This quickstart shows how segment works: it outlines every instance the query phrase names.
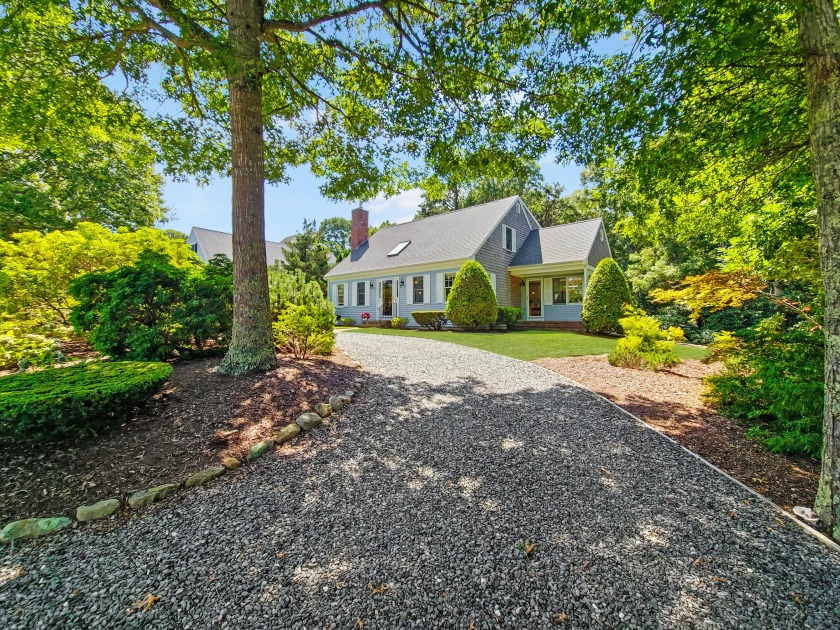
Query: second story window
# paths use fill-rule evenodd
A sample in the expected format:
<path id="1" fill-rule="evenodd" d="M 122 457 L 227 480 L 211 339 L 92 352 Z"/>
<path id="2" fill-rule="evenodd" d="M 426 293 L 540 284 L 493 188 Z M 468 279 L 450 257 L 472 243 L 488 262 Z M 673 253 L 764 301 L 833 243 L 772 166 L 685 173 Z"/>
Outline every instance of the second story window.
<path id="1" fill-rule="evenodd" d="M 509 226 L 503 224 L 503 248 L 511 252 L 515 252 L 516 248 L 516 230 Z"/>

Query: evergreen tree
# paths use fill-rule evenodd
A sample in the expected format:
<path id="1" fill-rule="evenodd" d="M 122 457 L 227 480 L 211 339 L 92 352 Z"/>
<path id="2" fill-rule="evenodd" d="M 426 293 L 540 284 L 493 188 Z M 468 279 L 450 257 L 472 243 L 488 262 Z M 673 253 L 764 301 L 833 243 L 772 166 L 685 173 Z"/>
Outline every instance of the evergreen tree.
<path id="1" fill-rule="evenodd" d="M 315 220 L 310 221 L 304 220 L 303 228 L 290 243 L 285 253 L 285 259 L 282 264 L 284 270 L 291 272 L 299 271 L 303 273 L 307 282 L 315 281 L 320 285 L 325 296 L 327 292 L 327 284 L 324 277 L 331 267 L 329 247 L 324 243 L 321 231 L 316 228 Z"/>

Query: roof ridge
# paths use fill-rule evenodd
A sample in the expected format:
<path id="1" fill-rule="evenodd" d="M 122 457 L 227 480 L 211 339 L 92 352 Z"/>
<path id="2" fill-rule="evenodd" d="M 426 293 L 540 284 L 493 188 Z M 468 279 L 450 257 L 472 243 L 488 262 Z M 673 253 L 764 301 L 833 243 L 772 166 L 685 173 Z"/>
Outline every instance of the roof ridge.
<path id="1" fill-rule="evenodd" d="M 480 204 L 476 204 L 455 210 L 445 212 L 404 222 L 380 228 L 377 229 L 377 232 L 388 229 L 407 225 L 420 222 L 424 220 L 433 219 L 454 214 L 487 205 L 519 197 L 519 194 L 484 202 Z"/>
<path id="2" fill-rule="evenodd" d="M 231 232 L 229 232 L 207 228 L 205 228 L 198 226 L 192 226 L 191 230 L 197 230 L 195 229 L 222 234 L 229 236 L 233 236 Z M 275 244 L 282 245 L 282 241 L 271 241 L 267 239 L 263 239 L 268 243 L 271 243 Z M 286 238 L 291 238 L 290 236 Z"/>
<path id="3" fill-rule="evenodd" d="M 583 219 L 576 221 L 545 227 L 540 227 L 539 230 L 548 230 L 561 227 L 564 227 L 581 223 L 596 221 L 603 221 L 602 217 L 594 217 L 596 218 Z"/>

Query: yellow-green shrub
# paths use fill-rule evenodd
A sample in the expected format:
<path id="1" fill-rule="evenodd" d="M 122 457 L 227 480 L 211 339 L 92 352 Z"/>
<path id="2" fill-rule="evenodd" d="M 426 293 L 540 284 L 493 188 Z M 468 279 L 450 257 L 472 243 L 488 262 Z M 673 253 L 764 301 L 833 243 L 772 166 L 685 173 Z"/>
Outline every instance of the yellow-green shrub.
<path id="1" fill-rule="evenodd" d="M 333 305 L 328 300 L 322 300 L 320 304 L 305 304 L 301 305 L 287 304 L 276 320 L 273 327 L 276 345 L 279 349 L 290 353 L 297 358 L 305 358 L 313 354 L 319 354 L 328 355 L 332 351 L 335 339 L 333 328 L 335 317 Z"/>
<path id="2" fill-rule="evenodd" d="M 674 351 L 674 342 L 669 340 L 668 332 L 662 330 L 660 322 L 654 317 L 648 315 L 641 309 L 630 307 L 625 310 L 626 315 L 618 321 L 626 336 L 619 340 L 614 350 L 609 356 L 609 362 L 614 365 L 627 368 L 656 370 L 663 366 L 672 366 L 678 364 L 679 360 Z"/>

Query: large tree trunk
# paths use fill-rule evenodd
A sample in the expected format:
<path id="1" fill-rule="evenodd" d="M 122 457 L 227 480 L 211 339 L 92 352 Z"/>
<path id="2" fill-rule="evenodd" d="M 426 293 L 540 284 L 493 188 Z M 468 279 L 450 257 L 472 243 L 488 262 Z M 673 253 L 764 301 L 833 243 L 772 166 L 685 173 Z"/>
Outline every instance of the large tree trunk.
<path id="1" fill-rule="evenodd" d="M 824 443 L 821 475 L 815 510 L 833 538 L 840 539 L 840 382 L 837 378 L 840 374 L 840 28 L 832 0 L 799 0 L 797 15 L 800 47 L 803 55 L 808 89 L 810 140 L 820 222 L 820 253 L 825 292 L 825 337 L 826 343 L 825 380 Z"/>
<path id="2" fill-rule="evenodd" d="M 233 331 L 230 347 L 221 367 L 222 372 L 235 375 L 270 369 L 277 366 L 271 330 L 265 239 L 264 198 L 264 151 L 260 46 L 260 34 L 263 12 L 262 0 L 227 0 L 230 45 L 232 56 L 228 77 L 232 142 L 232 213 L 233 235 L 234 297 Z"/>

